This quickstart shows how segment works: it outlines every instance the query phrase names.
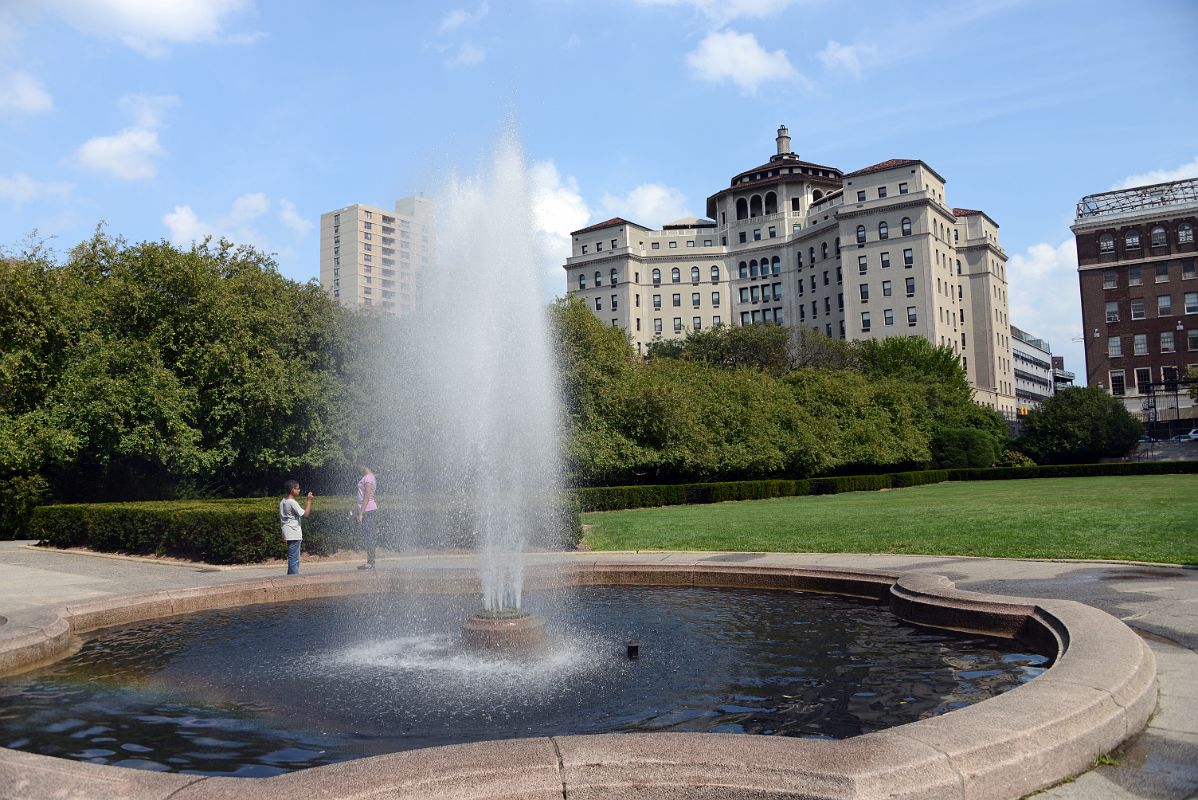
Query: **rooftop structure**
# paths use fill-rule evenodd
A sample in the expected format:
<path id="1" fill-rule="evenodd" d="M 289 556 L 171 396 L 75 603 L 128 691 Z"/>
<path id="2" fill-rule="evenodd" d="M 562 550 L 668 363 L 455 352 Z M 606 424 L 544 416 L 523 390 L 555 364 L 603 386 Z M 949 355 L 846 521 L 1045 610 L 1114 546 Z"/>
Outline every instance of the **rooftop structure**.
<path id="1" fill-rule="evenodd" d="M 1198 208 L 1198 178 L 1188 178 L 1183 180 L 1104 192 L 1085 196 L 1076 206 L 1076 218 L 1078 222 L 1088 219 L 1148 210 L 1156 210 L 1167 207 L 1174 211 L 1181 207 Z"/>

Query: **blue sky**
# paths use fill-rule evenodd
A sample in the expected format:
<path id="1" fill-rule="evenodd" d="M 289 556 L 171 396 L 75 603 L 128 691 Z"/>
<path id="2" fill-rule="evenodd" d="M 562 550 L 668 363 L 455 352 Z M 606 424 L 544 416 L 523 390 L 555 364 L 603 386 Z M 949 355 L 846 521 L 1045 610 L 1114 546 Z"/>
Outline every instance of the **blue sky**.
<path id="1" fill-rule="evenodd" d="M 282 273 L 303 281 L 317 276 L 318 214 L 356 201 L 385 206 L 410 193 L 434 194 L 450 170 L 473 174 L 513 118 L 530 162 L 546 299 L 565 290 L 560 268 L 571 230 L 616 214 L 653 227 L 681 215 L 702 215 L 706 199 L 736 173 L 767 160 L 777 125 L 788 124 L 799 156 L 849 171 L 892 157 L 923 159 L 948 179 L 947 199 L 956 206 L 983 209 L 998 221 L 1008 255 L 1012 322 L 1048 339 L 1081 375 L 1080 319 L 1070 221 L 1081 196 L 1123 185 L 1198 175 L 1198 3 L 1188 0 L 1125 2 L 846 2 L 842 0 L 503 0 L 450 3 L 247 0 L 0 0 L 0 246 L 14 251 L 34 228 L 61 252 L 87 237 L 100 220 L 129 240 L 167 238 L 184 244 L 209 232 L 276 252 Z"/>

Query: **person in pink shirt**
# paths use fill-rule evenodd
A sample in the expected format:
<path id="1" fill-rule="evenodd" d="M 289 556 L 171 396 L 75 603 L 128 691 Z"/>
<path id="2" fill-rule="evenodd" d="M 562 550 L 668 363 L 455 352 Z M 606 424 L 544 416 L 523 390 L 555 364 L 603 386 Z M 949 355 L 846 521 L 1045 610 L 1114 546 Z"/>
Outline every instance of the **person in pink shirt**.
<path id="1" fill-rule="evenodd" d="M 368 465 L 360 463 L 358 468 L 362 476 L 357 485 L 357 504 L 354 514 L 366 547 L 367 555 L 367 562 L 358 568 L 362 570 L 371 570 L 375 568 L 376 552 L 376 541 L 375 514 L 377 507 L 375 498 L 376 492 L 376 478 Z"/>

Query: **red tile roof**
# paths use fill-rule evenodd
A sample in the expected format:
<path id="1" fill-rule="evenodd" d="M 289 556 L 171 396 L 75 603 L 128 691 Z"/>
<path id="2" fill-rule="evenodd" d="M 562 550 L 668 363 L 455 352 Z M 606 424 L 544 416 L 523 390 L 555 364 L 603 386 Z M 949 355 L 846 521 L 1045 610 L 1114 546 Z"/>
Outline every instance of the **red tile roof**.
<path id="1" fill-rule="evenodd" d="M 571 235 L 577 235 L 589 233 L 619 225 L 631 225 L 645 230 L 649 230 L 642 226 L 619 217 L 615 217 L 579 230 L 573 231 Z"/>
<path id="2" fill-rule="evenodd" d="M 893 168 L 914 165 L 921 163 L 919 160 L 901 159 L 890 159 L 879 163 L 847 174 L 845 178 L 891 169 Z"/>
<path id="3" fill-rule="evenodd" d="M 954 207 L 952 210 L 955 217 L 984 214 L 984 212 L 976 210 L 959 208 Z"/>

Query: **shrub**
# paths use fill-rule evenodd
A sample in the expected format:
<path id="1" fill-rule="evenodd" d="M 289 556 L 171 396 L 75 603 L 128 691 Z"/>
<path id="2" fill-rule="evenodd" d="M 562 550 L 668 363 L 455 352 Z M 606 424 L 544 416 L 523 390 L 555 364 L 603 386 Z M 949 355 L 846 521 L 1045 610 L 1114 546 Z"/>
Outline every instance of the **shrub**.
<path id="1" fill-rule="evenodd" d="M 834 494 L 856 491 L 874 491 L 891 488 L 891 477 L 888 473 L 881 475 L 857 475 L 816 478 L 810 480 L 810 495 Z"/>
<path id="2" fill-rule="evenodd" d="M 940 468 L 985 467 L 991 466 L 995 459 L 995 450 L 993 438 L 986 432 L 977 428 L 963 427 L 946 427 L 936 431 L 929 445 L 934 463 Z"/>
<path id="3" fill-rule="evenodd" d="M 50 495 L 50 487 L 48 481 L 40 475 L 19 475 L 0 480 L 0 539 L 25 538 L 30 516 L 37 505 L 46 502 Z"/>
<path id="4" fill-rule="evenodd" d="M 940 470 L 928 470 L 894 473 L 890 475 L 892 488 L 905 488 L 949 481 L 949 470 Z"/>

